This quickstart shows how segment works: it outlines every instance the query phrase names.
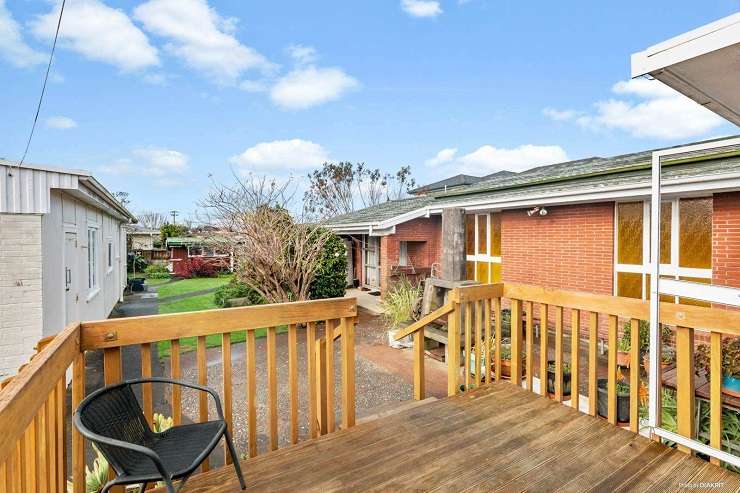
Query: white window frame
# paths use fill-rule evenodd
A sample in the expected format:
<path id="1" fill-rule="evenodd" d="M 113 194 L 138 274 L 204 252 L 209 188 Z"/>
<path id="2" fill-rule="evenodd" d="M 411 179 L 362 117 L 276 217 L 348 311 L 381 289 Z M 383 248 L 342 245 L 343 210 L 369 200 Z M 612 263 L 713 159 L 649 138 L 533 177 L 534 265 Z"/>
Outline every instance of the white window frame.
<path id="1" fill-rule="evenodd" d="M 98 227 L 92 227 L 88 226 L 87 230 L 88 250 L 87 254 L 88 272 L 88 288 L 91 293 L 95 292 L 99 289 L 98 268 L 98 234 L 99 230 Z"/>
<path id="2" fill-rule="evenodd" d="M 618 273 L 633 273 L 642 274 L 642 299 L 646 301 L 650 288 L 647 275 L 651 273 L 650 252 L 650 236 L 651 232 L 650 217 L 650 200 L 642 200 L 643 208 L 643 233 L 642 264 L 618 264 L 619 224 L 618 225 L 619 216 L 618 207 L 620 203 L 634 203 L 640 200 L 621 200 L 615 202 L 614 213 L 614 261 L 613 294 L 618 296 Z M 680 200 L 687 198 L 712 198 L 712 194 L 703 196 L 677 197 L 662 200 L 663 203 L 671 203 L 671 264 L 660 263 L 661 278 L 669 277 L 676 280 L 687 277 L 712 280 L 712 268 L 704 269 L 683 267 L 679 267 Z M 678 296 L 674 296 L 674 302 L 678 303 Z"/>
<path id="3" fill-rule="evenodd" d="M 404 240 L 399 240 L 399 255 L 398 264 L 400 267 L 404 267 L 408 266 L 408 241 Z"/>
<path id="4" fill-rule="evenodd" d="M 474 269 L 473 278 L 477 277 L 478 267 L 478 262 L 502 264 L 502 257 L 491 255 L 490 247 L 491 245 L 491 215 L 501 211 L 492 211 L 484 213 L 475 212 L 473 215 L 475 219 L 474 224 L 474 249 L 477 254 L 471 255 L 466 255 L 466 260 L 474 263 L 473 268 Z M 479 241 L 479 235 L 478 222 L 481 216 L 486 218 L 486 253 L 477 253 Z M 478 282 L 483 282 L 492 283 L 493 269 L 489 267 L 488 272 L 488 280 Z"/>

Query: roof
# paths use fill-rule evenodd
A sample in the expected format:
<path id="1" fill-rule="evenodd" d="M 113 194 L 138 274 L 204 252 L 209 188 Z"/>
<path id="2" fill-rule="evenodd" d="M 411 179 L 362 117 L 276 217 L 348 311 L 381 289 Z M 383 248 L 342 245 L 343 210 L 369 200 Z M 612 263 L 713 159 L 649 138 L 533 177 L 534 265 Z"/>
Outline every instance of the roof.
<path id="1" fill-rule="evenodd" d="M 460 187 L 477 183 L 483 181 L 503 178 L 515 174 L 514 172 L 503 170 L 481 177 L 464 174 L 460 174 L 413 189 L 409 193 L 413 195 L 438 191 L 447 191 L 452 188 Z"/>
<path id="2" fill-rule="evenodd" d="M 24 163 L 20 168 L 16 162 L 0 159 L 0 213 L 46 214 L 50 210 L 50 189 L 61 189 L 94 207 L 106 211 L 124 221 L 136 222 L 135 216 L 129 211 L 99 182 L 88 171 Z"/>
<path id="3" fill-rule="evenodd" d="M 737 82 L 740 78 L 740 66 L 737 62 L 740 57 L 740 12 L 726 17 L 652 46 L 641 52 L 633 54 L 631 60 L 633 77 L 649 75 L 734 123 L 740 126 L 740 93 L 737 89 Z"/>
<path id="4" fill-rule="evenodd" d="M 187 246 L 199 245 L 204 243 L 207 241 L 201 237 L 166 237 L 166 246 L 170 247 L 170 246 L 174 247 Z"/>
<path id="5" fill-rule="evenodd" d="M 593 157 L 534 168 L 524 172 L 507 175 L 500 175 L 451 191 L 389 202 L 329 220 L 326 225 L 336 230 L 347 230 L 349 225 L 371 227 L 376 230 L 386 229 L 410 219 L 436 213 L 447 207 L 486 208 L 519 208 L 534 204 L 540 205 L 573 201 L 613 200 L 617 197 L 649 195 L 651 168 L 652 150 L 605 158 Z M 663 177 L 666 183 L 722 181 L 717 187 L 734 185 L 727 175 L 740 176 L 740 145 L 724 147 L 720 152 L 717 148 L 680 155 L 664 163 Z M 719 142 L 727 139 L 714 139 L 706 142 Z"/>

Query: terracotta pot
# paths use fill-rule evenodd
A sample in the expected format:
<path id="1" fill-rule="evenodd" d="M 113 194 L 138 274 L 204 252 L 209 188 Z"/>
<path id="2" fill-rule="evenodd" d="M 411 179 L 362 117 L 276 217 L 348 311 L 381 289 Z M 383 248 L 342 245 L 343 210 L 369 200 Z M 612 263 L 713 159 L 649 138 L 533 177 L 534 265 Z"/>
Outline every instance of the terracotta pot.
<path id="1" fill-rule="evenodd" d="M 502 359 L 501 362 L 501 377 L 505 379 L 510 379 L 511 377 L 511 360 L 506 359 Z"/>
<path id="2" fill-rule="evenodd" d="M 643 365 L 643 369 L 644 369 L 646 374 L 649 374 L 649 354 L 645 354 L 642 361 Z M 665 363 L 661 361 L 660 364 L 661 370 L 663 370 L 664 371 L 673 367 L 674 363 Z"/>
<path id="3" fill-rule="evenodd" d="M 617 351 L 617 365 L 625 368 L 629 368 L 630 366 L 630 354 L 629 352 L 621 351 Z"/>

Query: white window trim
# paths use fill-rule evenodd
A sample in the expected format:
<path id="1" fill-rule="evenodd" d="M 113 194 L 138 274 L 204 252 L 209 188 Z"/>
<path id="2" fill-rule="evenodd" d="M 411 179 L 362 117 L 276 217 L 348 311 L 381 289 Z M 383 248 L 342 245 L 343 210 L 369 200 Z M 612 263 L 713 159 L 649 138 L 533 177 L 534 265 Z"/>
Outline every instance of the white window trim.
<path id="1" fill-rule="evenodd" d="M 94 297 L 100 290 L 99 283 L 99 265 L 98 238 L 99 228 L 96 226 L 87 226 L 87 244 L 88 284 L 88 289 L 89 293 L 87 299 L 88 301 Z M 94 232 L 94 238 L 91 243 L 91 232 Z"/>
<path id="2" fill-rule="evenodd" d="M 614 213 L 614 262 L 613 291 L 614 295 L 618 296 L 618 273 L 633 273 L 642 274 L 642 299 L 646 301 L 649 290 L 647 274 L 651 273 L 650 260 L 650 202 L 646 200 L 641 200 L 643 207 L 643 264 L 618 264 L 618 204 L 623 203 L 632 203 L 637 201 L 625 199 L 615 202 Z M 681 198 L 711 198 L 712 194 L 707 196 L 676 197 L 662 201 L 671 203 L 671 264 L 660 264 L 661 277 L 671 277 L 677 280 L 682 277 L 688 277 L 708 279 L 712 279 L 712 268 L 706 269 L 682 267 L 678 266 L 679 258 L 679 235 L 680 219 L 679 206 Z M 678 303 L 678 297 L 674 297 L 674 302 Z"/>
<path id="3" fill-rule="evenodd" d="M 404 240 L 399 240 L 399 252 L 398 265 L 401 267 L 405 267 L 409 265 L 408 258 L 408 241 Z"/>
<path id="4" fill-rule="evenodd" d="M 471 255 L 466 255 L 466 260 L 474 263 L 474 272 L 473 279 L 477 276 L 479 262 L 486 263 L 493 263 L 502 264 L 502 256 L 492 256 L 490 251 L 491 239 L 491 215 L 496 212 L 486 212 L 485 214 L 477 213 L 474 214 L 474 248 L 477 253 L 479 236 L 478 221 L 481 216 L 486 217 L 486 254 L 478 253 Z M 492 282 L 493 269 L 488 268 L 488 278 L 487 282 Z"/>
<path id="5" fill-rule="evenodd" d="M 106 240 L 106 265 L 107 269 L 106 271 L 106 275 L 110 275 L 113 271 L 115 262 L 113 261 L 118 257 L 115 257 L 115 247 L 112 238 L 108 237 Z"/>

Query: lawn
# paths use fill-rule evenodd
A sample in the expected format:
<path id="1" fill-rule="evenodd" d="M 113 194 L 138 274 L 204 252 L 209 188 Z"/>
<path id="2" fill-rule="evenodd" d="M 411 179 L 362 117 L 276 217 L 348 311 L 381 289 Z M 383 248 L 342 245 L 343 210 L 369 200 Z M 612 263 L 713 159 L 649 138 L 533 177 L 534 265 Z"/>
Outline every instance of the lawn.
<path id="1" fill-rule="evenodd" d="M 170 281 L 170 278 L 156 279 L 151 279 L 147 278 L 145 282 L 146 285 L 151 287 L 152 286 L 158 286 L 166 283 Z"/>
<path id="2" fill-rule="evenodd" d="M 158 291 L 159 299 L 172 296 L 184 294 L 197 291 L 216 288 L 229 283 L 233 276 L 228 275 L 211 278 L 201 278 L 185 279 L 173 282 L 163 286 Z M 177 310 L 180 311 L 193 311 L 192 310 Z M 174 312 L 163 312 L 166 313 L 176 313 Z M 203 308 L 193 308 L 196 309 L 205 309 Z"/>
<path id="3" fill-rule="evenodd" d="M 218 308 L 214 302 L 214 294 L 210 293 L 180 300 L 159 304 L 159 314 L 170 314 L 212 309 Z M 197 341 L 196 337 L 188 337 L 180 339 L 181 354 L 196 350 Z M 221 347 L 222 336 L 220 334 L 206 335 L 206 348 Z M 159 357 L 164 358 L 169 357 L 170 353 L 170 341 L 158 341 L 157 346 Z M 246 331 L 237 331 L 231 333 L 231 344 L 244 342 L 246 337 Z M 256 329 L 255 334 L 256 338 L 264 337 L 266 334 L 266 329 Z M 172 284 L 177 284 L 189 281 L 216 280 L 216 278 L 210 278 L 206 279 L 195 279 L 179 281 Z M 277 329 L 278 333 L 287 331 L 287 327 L 283 326 Z M 224 283 L 229 281 L 229 278 L 218 278 Z M 197 291 L 201 289 L 209 289 L 202 287 L 190 291 Z M 162 291 L 160 288 L 160 298 Z"/>

